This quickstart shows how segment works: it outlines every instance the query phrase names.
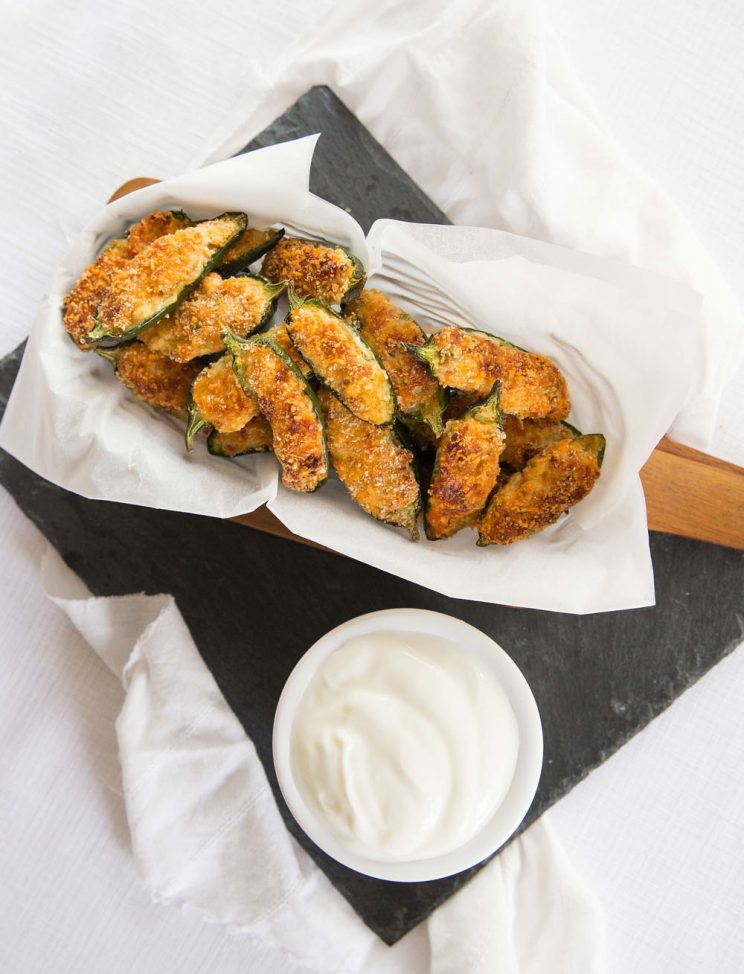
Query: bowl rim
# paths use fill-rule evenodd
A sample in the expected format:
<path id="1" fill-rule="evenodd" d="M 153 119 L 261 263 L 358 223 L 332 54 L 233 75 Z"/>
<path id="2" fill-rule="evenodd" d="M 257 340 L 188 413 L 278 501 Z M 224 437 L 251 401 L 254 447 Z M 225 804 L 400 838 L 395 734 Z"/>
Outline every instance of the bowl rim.
<path id="1" fill-rule="evenodd" d="M 542 727 L 536 702 L 528 683 L 517 665 L 498 643 L 479 629 L 448 614 L 425 609 L 397 608 L 376 611 L 349 619 L 320 637 L 299 659 L 286 681 L 276 707 L 272 736 L 273 762 L 280 790 L 292 816 L 303 831 L 320 849 L 339 863 L 370 877 L 399 882 L 420 882 L 443 878 L 461 872 L 482 862 L 496 852 L 519 827 L 531 805 L 541 776 L 543 753 Z M 291 731 L 298 703 L 321 664 L 348 639 L 376 632 L 407 632 L 449 639 L 477 657 L 495 677 L 506 694 L 517 721 L 519 737 L 519 749 L 513 778 L 504 799 L 481 829 L 463 845 L 443 855 L 425 859 L 397 862 L 379 861 L 357 855 L 343 846 L 307 803 L 294 779 L 291 760 Z"/>

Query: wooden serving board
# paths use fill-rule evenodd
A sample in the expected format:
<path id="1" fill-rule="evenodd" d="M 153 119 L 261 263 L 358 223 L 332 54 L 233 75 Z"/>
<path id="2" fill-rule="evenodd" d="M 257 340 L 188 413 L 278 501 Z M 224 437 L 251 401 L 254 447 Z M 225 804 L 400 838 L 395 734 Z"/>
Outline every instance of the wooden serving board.
<path id="1" fill-rule="evenodd" d="M 654 532 L 650 535 L 658 604 L 652 608 L 581 617 L 450 599 L 356 561 L 265 533 L 276 530 L 263 510 L 248 521 L 262 531 L 242 531 L 220 520 L 82 498 L 46 482 L 0 450 L 0 481 L 96 595 L 172 592 L 200 652 L 225 697 L 254 742 L 288 827 L 362 918 L 385 941 L 392 944 L 464 884 L 479 867 L 434 883 L 391 884 L 356 874 L 323 855 L 298 829 L 278 791 L 271 757 L 271 730 L 276 703 L 286 678 L 303 652 L 326 631 L 356 615 L 389 607 L 419 607 L 449 613 L 483 630 L 504 646 L 530 682 L 540 710 L 546 744 L 543 773 L 526 826 L 661 711 L 742 639 L 744 555 L 735 549 Z M 444 217 L 329 90 L 314 88 L 252 143 L 251 148 L 322 131 L 311 176 L 311 190 L 350 210 L 365 229 L 379 216 L 421 222 L 445 222 Z M 721 472 L 722 500 L 742 474 L 675 447 L 663 446 L 648 465 L 655 477 L 701 475 L 712 468 Z M 10 392 L 23 353 L 21 348 L 0 363 L 0 413 Z M 668 506 L 661 491 L 657 495 L 662 515 Z M 711 507 L 710 484 L 704 490 L 705 503 Z M 699 530 L 687 519 L 683 530 Z"/>

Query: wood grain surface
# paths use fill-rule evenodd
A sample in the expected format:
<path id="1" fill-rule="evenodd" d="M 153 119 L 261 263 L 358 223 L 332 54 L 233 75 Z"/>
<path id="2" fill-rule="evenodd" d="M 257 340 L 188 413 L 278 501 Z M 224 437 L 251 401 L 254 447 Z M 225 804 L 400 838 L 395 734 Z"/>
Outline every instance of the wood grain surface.
<path id="1" fill-rule="evenodd" d="M 681 445 L 664 437 L 640 472 L 646 499 L 648 525 L 650 530 L 717 544 L 744 551 L 744 468 Z M 323 547 L 290 532 L 267 508 L 263 507 L 256 511 L 233 519 L 240 524 L 317 548 Z M 136 177 L 122 184 L 110 197 L 109 203 L 160 180 L 150 177 Z"/>
<path id="2" fill-rule="evenodd" d="M 664 438 L 659 444 L 641 471 L 646 500 L 648 524 L 650 529 L 673 535 L 710 542 L 744 551 L 744 468 L 732 464 Z"/>

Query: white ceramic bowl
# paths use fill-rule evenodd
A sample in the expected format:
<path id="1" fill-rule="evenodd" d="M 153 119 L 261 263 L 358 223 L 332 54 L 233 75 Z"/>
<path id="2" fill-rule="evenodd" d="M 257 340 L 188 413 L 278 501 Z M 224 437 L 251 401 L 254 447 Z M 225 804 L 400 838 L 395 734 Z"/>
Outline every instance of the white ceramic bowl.
<path id="1" fill-rule="evenodd" d="M 530 807 L 541 773 L 543 750 L 541 722 L 532 692 L 517 666 L 499 645 L 478 629 L 448 615 L 422 609 L 390 609 L 359 616 L 333 629 L 308 649 L 290 674 L 278 702 L 273 729 L 273 758 L 280 789 L 292 814 L 305 833 L 325 852 L 340 863 L 371 877 L 401 882 L 428 881 L 458 873 L 482 861 L 494 853 L 516 830 Z M 519 750 L 514 776 L 504 800 L 481 830 L 462 846 L 446 854 L 432 858 L 402 862 L 380 862 L 353 854 L 338 841 L 328 827 L 307 804 L 295 781 L 292 771 L 290 744 L 293 721 L 299 702 L 321 663 L 350 638 L 382 631 L 412 632 L 435 635 L 457 644 L 477 657 L 494 675 L 506 694 L 517 721 L 519 736 Z"/>

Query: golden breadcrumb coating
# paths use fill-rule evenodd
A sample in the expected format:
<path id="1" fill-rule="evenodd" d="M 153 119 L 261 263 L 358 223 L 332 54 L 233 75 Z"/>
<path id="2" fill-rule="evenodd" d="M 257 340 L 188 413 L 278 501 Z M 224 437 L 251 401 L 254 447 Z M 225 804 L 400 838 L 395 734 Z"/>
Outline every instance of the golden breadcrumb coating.
<path id="1" fill-rule="evenodd" d="M 250 342 L 235 352 L 236 371 L 245 390 L 256 398 L 260 411 L 270 423 L 272 430 L 274 451 L 282 466 L 282 484 L 293 490 L 311 492 L 318 488 L 327 478 L 328 468 L 323 425 L 314 405 L 311 391 L 305 380 L 287 364 L 283 355 L 270 345 L 259 339 Z"/>
<path id="2" fill-rule="evenodd" d="M 379 290 L 366 289 L 344 306 L 346 312 L 357 317 L 360 323 L 360 333 L 373 350 L 388 373 L 394 389 L 400 411 L 405 417 L 427 422 L 438 435 L 442 433 L 442 395 L 440 385 L 427 367 L 406 345 L 422 345 L 427 340 L 424 332 L 408 314 L 394 304 Z"/>
<path id="3" fill-rule="evenodd" d="M 182 212 L 154 211 L 107 245 L 82 274 L 65 299 L 62 323 L 77 345 L 87 351 L 99 341 L 97 351 L 113 363 L 118 378 L 139 400 L 187 421 L 186 444 L 190 451 L 198 430 L 206 428 L 209 453 L 229 458 L 260 451 L 273 451 L 281 463 L 284 487 L 310 493 L 326 480 L 330 461 L 355 503 L 376 519 L 405 529 L 416 541 L 424 487 L 426 535 L 433 540 L 448 538 L 466 526 L 478 528 L 478 546 L 513 544 L 547 527 L 590 493 L 599 476 L 606 442 L 601 434 L 583 435 L 563 421 L 571 408 L 566 380 L 554 362 L 487 333 L 453 326 L 427 336 L 414 319 L 379 290 L 364 289 L 364 267 L 338 244 L 283 237 L 281 228 L 246 228 L 247 216 L 233 212 L 194 224 Z M 253 333 L 269 323 L 280 292 L 290 286 L 288 319 L 259 335 Z M 236 273 L 263 251 L 262 277 Z M 396 413 L 423 453 L 413 452 Z M 215 263 L 221 273 L 203 273 Z M 329 307 L 344 302 L 342 314 Z"/>
<path id="4" fill-rule="evenodd" d="M 300 296 L 319 298 L 330 304 L 338 304 L 354 283 L 355 264 L 343 249 L 290 237 L 281 239 L 265 257 L 262 266 L 262 275 L 272 282 L 289 281 L 293 290 Z"/>
<path id="5" fill-rule="evenodd" d="M 126 237 L 110 242 L 93 263 L 86 268 L 65 299 L 63 325 L 81 349 L 88 351 L 91 347 L 85 344 L 84 338 L 94 325 L 93 314 L 107 293 L 114 274 L 153 241 L 188 225 L 188 219 L 184 214 L 167 211 L 154 211 L 130 229 Z"/>
<path id="6" fill-rule="evenodd" d="M 244 391 L 235 374 L 231 354 L 226 354 L 200 372 L 192 385 L 191 397 L 199 412 L 202 419 L 220 433 L 233 433 L 239 431 L 259 413 L 258 405 L 255 399 Z"/>
<path id="7" fill-rule="evenodd" d="M 218 268 L 241 259 L 244 255 L 248 255 L 257 248 L 265 244 L 275 236 L 278 231 L 272 228 L 260 229 L 248 227 L 240 236 L 235 243 L 231 245 L 219 261 Z"/>
<path id="8" fill-rule="evenodd" d="M 312 369 L 309 365 L 303 358 L 292 343 L 285 323 L 281 322 L 264 333 L 268 339 L 269 338 L 275 342 L 289 357 L 306 379 L 313 375 Z"/>
<path id="9" fill-rule="evenodd" d="M 215 431 L 209 436 L 209 449 L 211 453 L 227 457 L 233 457 L 255 452 L 264 452 L 272 450 L 272 433 L 271 426 L 263 416 L 256 416 L 238 431 L 227 433 Z"/>
<path id="10" fill-rule="evenodd" d="M 500 461 L 505 439 L 500 423 L 497 404 L 492 406 L 477 407 L 459 419 L 448 421 L 437 449 L 434 470 L 428 493 L 428 499 L 425 516 L 427 536 L 433 540 L 449 537 L 464 527 L 474 524 L 497 483 L 500 471 Z"/>
<path id="11" fill-rule="evenodd" d="M 122 335 L 146 321 L 162 309 L 178 301 L 183 292 L 199 278 L 210 258 L 226 244 L 236 232 L 236 220 L 222 217 L 182 229 L 154 241 L 113 275 L 108 292 L 95 312 L 96 321 L 112 336 Z"/>
<path id="12" fill-rule="evenodd" d="M 376 519 L 405 528 L 415 541 L 418 536 L 416 522 L 420 504 L 420 489 L 413 467 L 413 453 L 402 445 L 392 429 L 373 425 L 356 418 L 328 389 L 320 388 L 318 396 L 324 414 L 329 452 L 336 472 L 357 504 Z"/>
<path id="13" fill-rule="evenodd" d="M 497 544 L 507 545 L 523 539 L 557 521 L 563 513 L 588 495 L 599 476 L 601 454 L 604 448 L 604 437 L 597 435 L 587 435 L 559 441 L 532 458 L 521 472 L 514 473 L 502 488 L 493 495 L 479 524 L 479 545 Z"/>
<path id="14" fill-rule="evenodd" d="M 533 456 L 562 439 L 569 439 L 576 435 L 571 428 L 560 422 L 552 420 L 543 420 L 519 419 L 513 416 L 503 416 L 503 425 L 506 441 L 501 461 L 508 464 L 516 470 L 521 470 Z"/>
<path id="15" fill-rule="evenodd" d="M 361 419 L 379 425 L 392 422 L 395 412 L 395 399 L 388 376 L 369 347 L 361 340 L 354 329 L 345 321 L 326 308 L 310 301 L 293 309 L 287 322 L 287 329 L 294 345 L 310 364 L 315 375 L 338 395 L 351 411 Z"/>
<path id="16" fill-rule="evenodd" d="M 215 272 L 205 276 L 191 295 L 174 311 L 143 331 L 139 339 L 150 347 L 182 363 L 200 356 L 215 354 L 225 349 L 221 336 L 227 328 L 243 338 L 259 327 L 272 303 L 273 297 L 267 293 L 266 286 L 261 280 L 250 276 L 223 278 Z"/>
<path id="17" fill-rule="evenodd" d="M 565 379 L 554 363 L 544 356 L 528 352 L 508 344 L 503 344 L 480 332 L 473 332 L 457 327 L 446 327 L 432 337 L 428 345 L 432 370 L 441 384 L 460 391 L 486 397 L 496 379 L 501 381 L 501 412 L 524 418 L 547 418 L 559 420 L 566 417 L 570 409 L 570 400 Z"/>
<path id="18" fill-rule="evenodd" d="M 191 384 L 201 368 L 197 363 L 180 364 L 147 348 L 138 341 L 130 345 L 122 346 L 114 351 L 117 376 L 138 399 L 174 415 L 185 419 L 187 415 L 187 403 Z"/>
<path id="19" fill-rule="evenodd" d="M 158 210 L 151 213 L 130 228 L 124 239 L 130 259 L 135 256 L 157 239 L 191 225 L 191 220 L 182 211 L 168 211 Z"/>

